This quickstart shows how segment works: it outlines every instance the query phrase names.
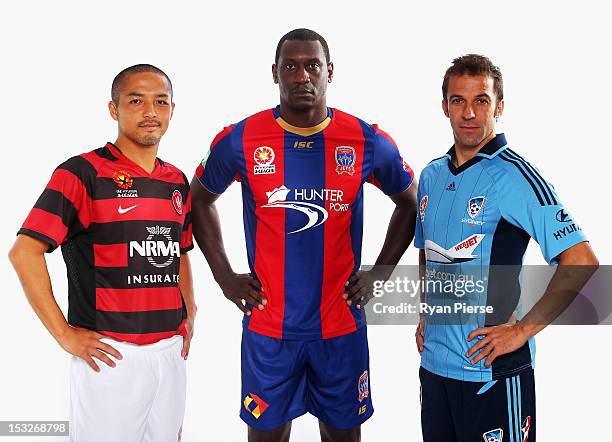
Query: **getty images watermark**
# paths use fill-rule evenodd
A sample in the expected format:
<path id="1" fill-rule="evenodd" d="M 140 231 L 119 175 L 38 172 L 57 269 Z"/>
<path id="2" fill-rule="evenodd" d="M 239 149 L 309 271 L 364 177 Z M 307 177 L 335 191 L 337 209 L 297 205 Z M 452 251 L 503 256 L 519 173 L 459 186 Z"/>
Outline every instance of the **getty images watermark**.
<path id="1" fill-rule="evenodd" d="M 451 325 L 456 324 L 494 325 L 518 320 L 534 307 L 549 309 L 551 303 L 558 304 L 558 310 L 563 312 L 552 322 L 556 324 L 612 324 L 612 272 L 610 267 L 602 266 L 593 275 L 583 266 L 565 266 L 555 274 L 557 267 L 545 266 L 483 266 L 457 265 L 423 269 L 419 272 L 419 266 L 397 266 L 386 280 L 375 280 L 371 288 L 371 298 L 365 307 L 368 325 L 394 324 L 401 325 L 417 324 L 421 318 L 431 323 Z M 548 303 L 538 303 L 547 292 Z M 589 281 L 582 287 L 585 280 Z"/>

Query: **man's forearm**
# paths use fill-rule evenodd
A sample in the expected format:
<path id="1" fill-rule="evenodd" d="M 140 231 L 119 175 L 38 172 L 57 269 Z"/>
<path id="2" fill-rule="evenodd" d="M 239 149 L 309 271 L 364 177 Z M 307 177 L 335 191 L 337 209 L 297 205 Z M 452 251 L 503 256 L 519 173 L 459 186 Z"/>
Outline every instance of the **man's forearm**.
<path id="1" fill-rule="evenodd" d="M 11 251 L 9 256 L 12 264 L 19 278 L 27 298 L 34 311 L 43 324 L 55 339 L 59 341 L 69 326 L 53 295 L 51 283 L 44 255 L 25 250 L 16 245 Z M 30 238 L 24 239 L 19 238 L 18 243 L 23 240 L 28 241 L 33 241 Z"/>
<path id="2" fill-rule="evenodd" d="M 543 329 L 558 317 L 574 300 L 589 280 L 598 267 L 598 261 L 587 242 L 575 246 L 560 255 L 559 263 L 543 296 L 524 317 L 519 323 L 527 337 L 533 336 Z"/>
<path id="3" fill-rule="evenodd" d="M 410 244 L 414 236 L 416 217 L 416 213 L 414 207 L 406 206 L 396 205 L 389 223 L 384 243 L 376 261 L 374 270 L 381 273 L 385 278 L 388 278 L 404 253 Z"/>
<path id="4" fill-rule="evenodd" d="M 558 266 L 542 297 L 525 316 L 520 322 L 520 326 L 528 337 L 532 337 L 543 329 L 563 313 L 576 297 L 595 271 L 596 267 L 590 266 Z"/>
<path id="5" fill-rule="evenodd" d="M 223 241 L 219 216 L 215 204 L 201 205 L 198 208 L 194 207 L 192 214 L 193 220 L 193 233 L 197 243 L 204 255 L 210 267 L 216 281 L 218 282 L 226 275 L 233 272 L 225 251 Z"/>
<path id="6" fill-rule="evenodd" d="M 197 310 L 194 294 L 192 273 L 190 261 L 187 254 L 181 254 L 179 277 L 179 288 L 183 298 L 189 319 L 194 320 Z"/>

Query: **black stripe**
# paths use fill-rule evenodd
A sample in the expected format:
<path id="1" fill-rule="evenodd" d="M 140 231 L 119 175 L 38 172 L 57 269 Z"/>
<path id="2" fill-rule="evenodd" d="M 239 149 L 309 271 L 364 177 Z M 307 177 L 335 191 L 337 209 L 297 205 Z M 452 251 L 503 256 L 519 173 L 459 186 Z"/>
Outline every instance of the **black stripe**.
<path id="1" fill-rule="evenodd" d="M 77 177 L 82 183 L 86 190 L 90 198 L 93 198 L 94 192 L 94 180 L 97 174 L 95 167 L 91 163 L 81 156 L 76 156 L 69 159 L 59 166 L 58 169 L 67 170 Z"/>
<path id="2" fill-rule="evenodd" d="M 183 231 L 186 231 L 191 223 L 191 212 L 188 212 L 185 216 L 185 218 L 183 224 Z"/>
<path id="3" fill-rule="evenodd" d="M 518 169 L 528 182 L 532 188 L 537 197 L 539 202 L 542 206 L 546 205 L 544 201 L 536 186 L 531 179 L 519 164 L 521 164 L 517 161 L 512 159 L 505 156 L 505 152 L 503 152 L 498 155 L 502 160 L 506 161 L 514 165 Z"/>
<path id="4" fill-rule="evenodd" d="M 527 172 L 531 176 L 535 183 L 537 185 L 546 201 L 547 205 L 551 205 L 552 201 L 549 195 L 544 187 L 538 178 L 533 172 L 526 162 L 519 158 L 515 157 L 508 152 L 505 152 L 507 157 L 519 162 Z"/>
<path id="5" fill-rule="evenodd" d="M 107 146 L 99 148 L 95 150 L 95 152 L 99 157 L 106 159 L 110 161 L 118 161 L 118 158 L 114 156 L 110 150 Z"/>
<path id="6" fill-rule="evenodd" d="M 101 288 L 123 289 L 161 287 L 176 287 L 178 283 L 175 279 L 179 275 L 180 261 L 180 257 L 174 257 L 173 263 L 167 267 L 160 269 L 153 266 L 149 263 L 145 257 L 136 256 L 129 259 L 129 267 L 96 267 L 96 287 Z M 139 283 L 135 283 L 134 276 L 141 278 Z M 147 279 L 150 281 L 153 277 L 153 282 L 145 282 Z M 166 275 L 170 281 L 165 281 Z M 130 279 L 128 285 L 128 276 Z M 161 282 L 157 281 L 161 278 Z"/>
<path id="7" fill-rule="evenodd" d="M 184 184 L 170 182 L 142 177 L 133 177 L 133 183 L 129 190 L 123 190 L 116 184 L 112 178 L 104 177 L 100 177 L 95 180 L 96 195 L 94 199 L 99 200 L 117 198 L 118 192 L 125 193 L 131 190 L 136 190 L 139 198 L 157 198 L 171 200 L 174 190 L 179 190 L 183 197 L 183 201 L 186 201 L 188 187 Z"/>
<path id="8" fill-rule="evenodd" d="M 55 240 L 39 232 L 30 229 L 24 228 L 20 228 L 17 234 L 24 234 L 41 240 L 49 244 L 50 246 L 46 252 L 49 253 L 56 249 L 58 245 Z"/>
<path id="9" fill-rule="evenodd" d="M 184 254 L 192 250 L 194 247 L 193 243 L 191 243 L 191 245 L 187 247 L 183 248 L 180 248 L 181 255 L 182 254 Z"/>
<path id="10" fill-rule="evenodd" d="M 41 195 L 33 207 L 61 217 L 63 224 L 72 232 L 76 232 L 80 231 L 84 228 L 80 222 L 77 210 L 70 200 L 64 196 L 61 192 L 52 189 L 46 188 Z"/>
<path id="11" fill-rule="evenodd" d="M 514 157 L 519 159 L 525 163 L 532 172 L 538 178 L 540 182 L 547 190 L 554 205 L 559 205 L 555 198 L 554 193 L 550 187 L 548 183 L 541 175 L 534 166 L 533 166 L 527 161 L 522 157 L 512 150 L 508 149 L 509 153 L 511 153 Z"/>
<path id="12" fill-rule="evenodd" d="M 94 265 L 93 236 L 91 230 L 87 230 L 62 245 L 62 253 L 66 266 L 68 278 L 68 320 L 70 324 L 77 325 L 88 329 L 95 330 L 96 310 L 95 273 Z"/>
<path id="13" fill-rule="evenodd" d="M 165 332 L 177 330 L 184 316 L 184 308 L 179 309 L 138 312 L 116 312 L 96 311 L 96 318 L 97 330 L 133 334 Z"/>
<path id="14" fill-rule="evenodd" d="M 149 234 L 146 227 L 153 227 L 157 225 L 161 227 L 171 227 L 170 235 L 174 241 L 181 242 L 182 230 L 182 226 L 179 222 L 159 221 L 135 220 L 127 220 L 125 221 L 119 221 L 104 223 L 91 223 L 90 228 L 95 234 L 96 244 L 110 244 L 127 243 L 133 240 L 145 240 Z"/>

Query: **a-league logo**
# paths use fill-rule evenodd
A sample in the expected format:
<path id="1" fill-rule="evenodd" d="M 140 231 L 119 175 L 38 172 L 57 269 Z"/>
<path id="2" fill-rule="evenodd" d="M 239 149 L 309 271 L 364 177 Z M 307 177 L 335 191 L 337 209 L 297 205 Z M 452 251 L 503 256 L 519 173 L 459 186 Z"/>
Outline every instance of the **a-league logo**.
<path id="1" fill-rule="evenodd" d="M 424 222 L 425 215 L 425 211 L 428 203 L 428 196 L 426 195 L 424 195 L 421 199 L 419 206 L 419 210 L 420 218 L 421 222 Z"/>

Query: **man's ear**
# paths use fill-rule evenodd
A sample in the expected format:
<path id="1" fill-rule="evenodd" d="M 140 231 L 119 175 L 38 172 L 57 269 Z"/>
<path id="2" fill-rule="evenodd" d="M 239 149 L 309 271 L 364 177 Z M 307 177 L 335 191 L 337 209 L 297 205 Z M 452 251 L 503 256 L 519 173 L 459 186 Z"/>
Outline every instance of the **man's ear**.
<path id="1" fill-rule="evenodd" d="M 497 118 L 501 117 L 502 114 L 504 109 L 504 102 L 502 99 L 497 105 L 496 107 L 495 118 Z"/>
<path id="2" fill-rule="evenodd" d="M 450 118 L 448 107 L 448 104 L 446 99 L 443 99 L 442 101 L 442 105 L 443 111 L 446 117 Z"/>
<path id="3" fill-rule="evenodd" d="M 108 104 L 108 108 L 111 116 L 115 121 L 118 121 L 118 115 L 117 106 L 114 101 L 111 100 Z"/>
<path id="4" fill-rule="evenodd" d="M 274 83 L 277 84 L 279 83 L 278 78 L 278 69 L 276 64 L 273 64 L 272 67 L 272 74 Z"/>

